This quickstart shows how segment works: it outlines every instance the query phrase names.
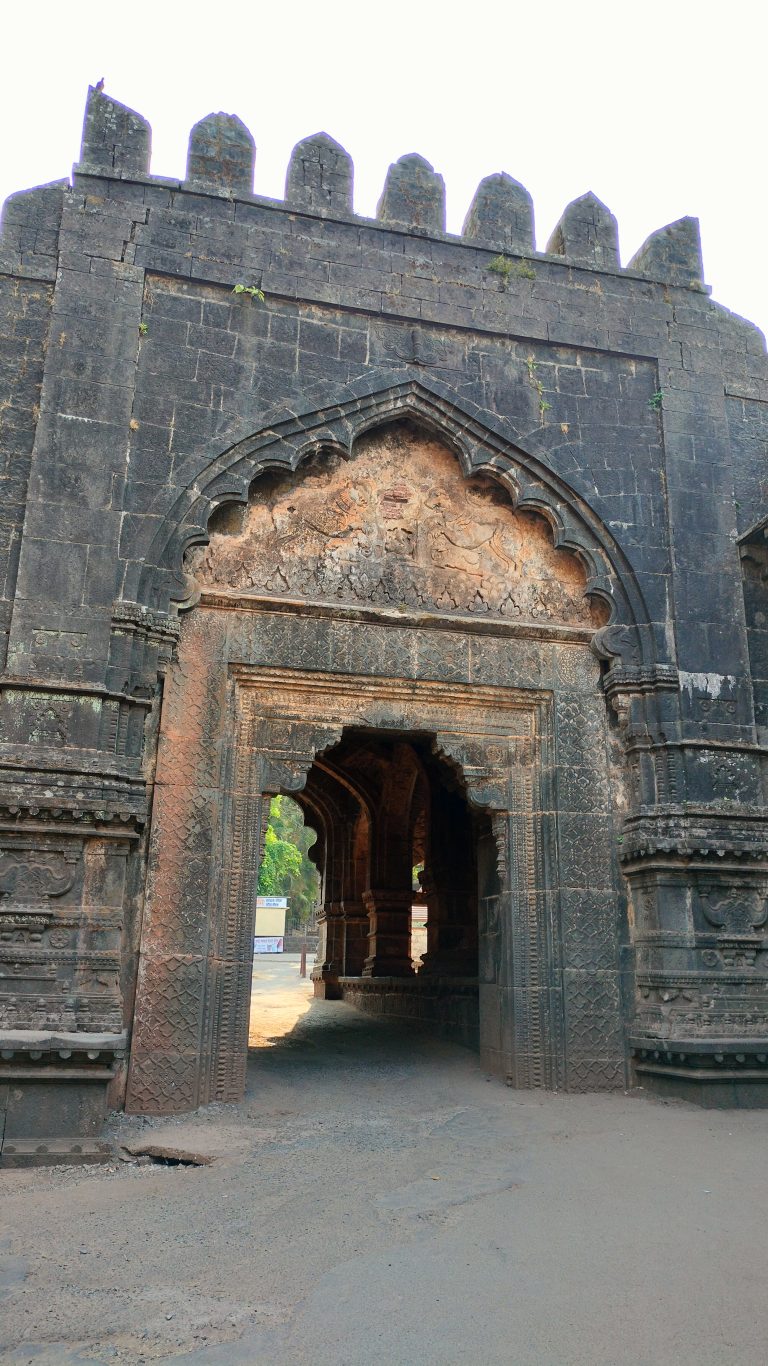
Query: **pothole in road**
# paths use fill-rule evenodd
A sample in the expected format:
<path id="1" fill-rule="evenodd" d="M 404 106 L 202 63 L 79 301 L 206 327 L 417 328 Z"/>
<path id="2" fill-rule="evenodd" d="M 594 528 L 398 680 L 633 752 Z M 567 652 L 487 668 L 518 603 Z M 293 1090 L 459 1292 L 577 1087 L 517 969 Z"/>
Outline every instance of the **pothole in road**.
<path id="1" fill-rule="evenodd" d="M 199 1167 L 209 1165 L 215 1160 L 212 1156 L 168 1146 L 155 1144 L 128 1144 L 122 1143 L 120 1156 L 121 1160 L 136 1165 L 155 1165 L 169 1167 Z"/>

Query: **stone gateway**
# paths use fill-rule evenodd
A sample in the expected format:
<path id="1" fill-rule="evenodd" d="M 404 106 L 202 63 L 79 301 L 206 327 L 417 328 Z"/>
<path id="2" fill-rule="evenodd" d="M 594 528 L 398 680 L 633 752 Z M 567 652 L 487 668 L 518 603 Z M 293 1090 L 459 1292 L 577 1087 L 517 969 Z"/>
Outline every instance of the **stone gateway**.
<path id="1" fill-rule="evenodd" d="M 481 182 L 460 237 L 445 234 L 443 180 L 418 156 L 391 166 L 375 221 L 354 215 L 350 158 L 323 133 L 294 149 L 282 203 L 253 195 L 254 140 L 236 117 L 214 113 L 193 128 L 184 182 L 149 174 L 150 129 L 141 117 L 92 89 L 74 178 L 15 195 L 6 203 L 0 239 L 0 646 L 0 1108 L 4 1163 L 94 1159 L 107 1106 L 161 1115 L 243 1095 L 256 886 L 270 797 L 291 793 L 314 830 L 322 890 L 316 993 L 423 1023 L 478 1050 L 487 1069 L 514 1086 L 587 1091 L 638 1084 L 712 1105 L 763 1105 L 768 1099 L 768 868 L 765 741 L 768 734 L 768 366 L 762 334 L 708 299 L 695 219 L 656 232 L 622 269 L 614 217 L 592 194 L 568 206 L 544 253 L 534 251 L 531 197 L 505 174 Z M 409 948 L 414 864 L 427 917 L 427 952 L 415 973 Z"/>

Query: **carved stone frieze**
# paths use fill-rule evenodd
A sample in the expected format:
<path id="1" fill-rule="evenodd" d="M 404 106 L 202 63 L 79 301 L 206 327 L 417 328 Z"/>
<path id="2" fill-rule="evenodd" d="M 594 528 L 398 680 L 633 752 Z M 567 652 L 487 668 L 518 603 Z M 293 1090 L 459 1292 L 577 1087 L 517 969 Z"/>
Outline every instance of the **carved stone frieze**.
<path id="1" fill-rule="evenodd" d="M 586 573 L 572 553 L 554 549 L 548 525 L 533 513 L 513 511 L 507 492 L 486 479 L 465 479 L 450 449 L 403 425 L 358 440 L 351 458 L 323 457 L 291 474 L 262 477 L 245 512 L 229 511 L 226 525 L 214 524 L 208 547 L 187 552 L 186 570 L 197 587 L 220 587 L 307 599 L 332 600 L 452 613 L 491 614 L 505 619 L 599 626 L 605 619 L 604 608 L 585 599 Z"/>
<path id="2" fill-rule="evenodd" d="M 746 819 L 738 813 L 709 810 L 698 812 L 676 806 L 658 805 L 654 808 L 641 808 L 627 819 L 620 857 L 627 864 L 661 854 L 721 858 L 727 855 L 761 862 L 768 857 L 768 835 L 763 812 L 757 811 Z"/>
<path id="3" fill-rule="evenodd" d="M 22 1028 L 111 1029 L 122 1028 L 122 1002 L 119 977 L 123 917 L 122 902 L 124 872 L 129 842 L 84 831 L 80 838 L 61 838 L 49 828 L 34 836 L 25 825 L 4 837 L 0 854 L 0 1025 Z"/>

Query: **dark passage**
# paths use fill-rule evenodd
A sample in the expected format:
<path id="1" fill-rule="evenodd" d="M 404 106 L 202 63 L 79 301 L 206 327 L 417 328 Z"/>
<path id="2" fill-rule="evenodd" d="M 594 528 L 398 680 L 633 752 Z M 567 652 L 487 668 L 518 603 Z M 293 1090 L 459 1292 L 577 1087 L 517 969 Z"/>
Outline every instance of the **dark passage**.
<path id="1" fill-rule="evenodd" d="M 432 1025 L 445 1036 L 476 1048 L 478 1041 L 478 849 L 488 844 L 488 816 L 469 808 L 460 773 L 438 753 L 435 738 L 424 734 L 370 731 L 350 727 L 338 744 L 315 760 L 303 791 L 293 795 L 318 837 L 309 854 L 322 876 L 317 959 L 311 973 L 317 998 L 346 1001 L 365 1011 Z M 426 920 L 426 951 L 415 955 L 411 929 L 415 914 Z"/>

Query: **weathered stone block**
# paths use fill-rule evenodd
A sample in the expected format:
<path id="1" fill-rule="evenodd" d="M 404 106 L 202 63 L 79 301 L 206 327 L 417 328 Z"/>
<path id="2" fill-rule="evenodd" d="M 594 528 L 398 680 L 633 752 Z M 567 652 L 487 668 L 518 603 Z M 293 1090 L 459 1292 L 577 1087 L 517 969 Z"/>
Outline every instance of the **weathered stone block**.
<path id="1" fill-rule="evenodd" d="M 400 226 L 439 232 L 445 232 L 445 191 L 443 179 L 425 159 L 417 154 L 408 154 L 390 166 L 382 195 L 377 208 L 377 217 L 384 222 Z"/>
<path id="2" fill-rule="evenodd" d="M 618 243 L 618 226 L 616 220 L 604 204 L 591 191 L 567 206 L 547 245 L 547 252 L 565 257 L 579 265 L 601 268 L 617 268 L 619 264 Z"/>
<path id="3" fill-rule="evenodd" d="M 210 114 L 196 124 L 190 135 L 187 164 L 187 180 L 192 183 L 207 184 L 231 191 L 248 194 L 252 192 L 256 149 L 253 137 L 240 119 L 233 115 L 220 112 Z"/>
<path id="4" fill-rule="evenodd" d="M 505 173 L 488 176 L 479 185 L 465 219 L 462 231 L 464 238 L 494 245 L 516 253 L 530 254 L 535 249 L 533 203 L 531 196 L 521 184 Z"/>
<path id="5" fill-rule="evenodd" d="M 285 196 L 287 203 L 312 210 L 347 215 L 352 213 L 353 201 L 353 163 L 346 151 L 326 133 L 319 133 L 298 143 L 291 155 L 286 178 Z"/>

